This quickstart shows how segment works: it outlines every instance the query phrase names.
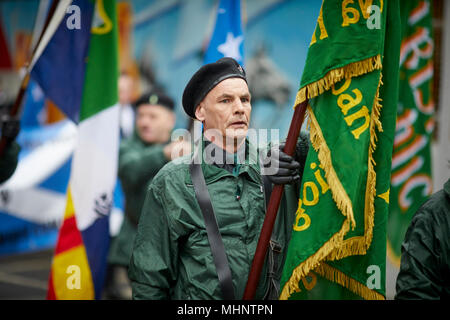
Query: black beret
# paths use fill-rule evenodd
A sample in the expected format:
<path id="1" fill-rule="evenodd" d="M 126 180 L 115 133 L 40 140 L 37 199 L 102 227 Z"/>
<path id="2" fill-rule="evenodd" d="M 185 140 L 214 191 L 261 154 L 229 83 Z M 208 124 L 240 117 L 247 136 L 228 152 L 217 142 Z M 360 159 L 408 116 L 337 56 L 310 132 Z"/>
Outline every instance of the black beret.
<path id="1" fill-rule="evenodd" d="M 136 108 L 143 104 L 158 105 L 165 107 L 170 110 L 174 111 L 174 101 L 169 97 L 163 93 L 161 92 L 155 91 L 151 91 L 153 92 L 149 92 L 142 95 L 135 101 L 134 106 Z"/>
<path id="2" fill-rule="evenodd" d="M 222 81 L 229 78 L 241 78 L 247 82 L 245 71 L 234 58 L 225 57 L 220 59 L 213 63 L 203 65 L 192 77 L 184 90 L 182 100 L 183 107 L 186 113 L 191 117 L 195 119 L 195 110 L 198 105 L 215 86 Z"/>

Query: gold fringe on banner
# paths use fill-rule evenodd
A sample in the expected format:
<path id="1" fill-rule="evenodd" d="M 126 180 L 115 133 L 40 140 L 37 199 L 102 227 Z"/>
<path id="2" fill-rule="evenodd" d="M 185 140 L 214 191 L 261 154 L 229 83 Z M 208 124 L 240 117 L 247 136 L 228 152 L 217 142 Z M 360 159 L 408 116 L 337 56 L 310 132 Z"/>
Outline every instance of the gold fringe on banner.
<path id="1" fill-rule="evenodd" d="M 382 106 L 380 103 L 379 93 L 379 89 L 382 84 L 381 74 L 373 104 L 371 116 L 370 129 L 370 141 L 368 159 L 368 169 L 365 198 L 365 204 L 364 219 L 365 227 L 364 236 L 353 237 L 345 240 L 343 238 L 350 228 L 350 223 L 353 230 L 356 224 L 354 218 L 352 204 L 333 167 L 331 157 L 331 153 L 324 138 L 320 127 L 310 105 L 308 105 L 308 124 L 310 127 L 310 137 L 312 146 L 318 154 L 319 160 L 324 169 L 327 182 L 331 190 L 333 199 L 341 212 L 346 218 L 340 230 L 336 233 L 313 254 L 294 269 L 291 276 L 284 286 L 280 296 L 280 300 L 287 300 L 292 293 L 299 290 L 299 281 L 311 271 L 318 267 L 323 260 L 335 260 L 344 258 L 353 255 L 358 255 L 365 254 L 371 243 L 373 234 L 374 220 L 374 199 L 376 191 L 376 174 L 374 167 L 376 164 L 373 158 L 373 152 L 375 151 L 377 139 L 375 129 L 382 133 L 382 126 L 379 118 Z M 373 292 L 361 283 L 353 285 L 357 281 L 350 278 L 353 281 L 351 287 L 344 286 L 353 292 L 352 288 L 361 293 L 366 290 Z M 343 283 L 351 283 L 349 281 L 334 282 Z M 366 289 L 354 289 L 360 287 Z M 365 296 L 358 294 L 364 298 Z"/>
<path id="2" fill-rule="evenodd" d="M 380 98 L 379 97 L 379 89 L 382 84 L 382 75 L 380 72 L 380 77 L 376 93 L 373 104 L 370 123 L 370 142 L 368 154 L 368 168 L 365 198 L 364 221 L 364 236 L 357 236 L 344 240 L 341 246 L 332 251 L 328 257 L 327 255 L 327 260 L 335 260 L 344 258 L 350 255 L 361 255 L 365 254 L 370 246 L 373 237 L 374 217 L 375 210 L 374 205 L 374 200 L 376 193 L 376 173 L 374 167 L 376 164 L 373 158 L 373 154 L 376 148 L 377 137 L 376 130 L 377 129 L 379 133 L 383 131 L 381 123 L 379 119 L 382 107 Z"/>
<path id="3" fill-rule="evenodd" d="M 331 251 L 343 241 L 343 238 L 350 228 L 349 223 L 349 219 L 346 219 L 343 224 L 342 228 L 336 233 L 317 251 L 298 266 L 294 269 L 289 279 L 284 286 L 280 295 L 280 300 L 286 300 L 290 297 L 293 292 L 297 292 L 300 290 L 298 285 L 301 279 L 305 277 L 310 271 L 315 269 L 327 256 Z"/>
<path id="4" fill-rule="evenodd" d="M 376 165 L 373 155 L 377 146 L 377 139 L 376 128 L 379 132 L 383 132 L 382 124 L 380 120 L 379 120 L 382 108 L 381 99 L 379 96 L 379 90 L 382 84 L 382 73 L 380 73 L 380 77 L 374 101 L 372 110 L 370 126 L 370 142 L 368 158 L 368 173 L 366 189 L 365 206 L 365 231 L 364 235 L 365 245 L 365 250 L 369 249 L 372 239 L 373 233 L 375 209 L 374 204 L 376 193 L 376 172 L 374 168 Z"/>
<path id="5" fill-rule="evenodd" d="M 358 281 L 350 277 L 339 270 L 325 263 L 321 263 L 318 267 L 314 269 L 314 273 L 315 272 L 324 278 L 330 281 L 337 283 L 342 286 L 348 289 L 352 292 L 366 300 L 385 300 L 385 297 L 381 294 L 369 288 Z"/>
<path id="6" fill-rule="evenodd" d="M 342 214 L 346 217 L 340 230 L 336 233 L 314 253 L 293 270 L 291 276 L 284 286 L 280 296 L 280 300 L 287 300 L 292 293 L 299 290 L 298 282 L 304 277 L 332 252 L 342 244 L 345 234 L 350 230 L 350 223 L 353 229 L 356 224 L 354 219 L 352 206 L 351 202 L 334 169 L 331 162 L 331 154 L 324 138 L 322 132 L 313 112 L 310 105 L 308 105 L 308 123 L 310 127 L 310 137 L 313 148 L 318 152 L 319 161 L 323 165 L 327 182 L 332 192 L 333 198 Z"/>
<path id="7" fill-rule="evenodd" d="M 310 124 L 311 128 L 310 133 L 310 138 L 312 145 L 317 153 L 320 162 L 324 169 L 327 182 L 332 192 L 332 197 L 342 214 L 351 220 L 352 230 L 356 225 L 354 218 L 352 204 L 333 167 L 331 157 L 331 153 L 324 138 L 320 127 L 309 104 L 308 106 L 308 111 Z"/>
<path id="8" fill-rule="evenodd" d="M 332 85 L 342 80 L 362 75 L 382 68 L 381 57 L 379 53 L 378 55 L 359 61 L 354 62 L 338 68 L 329 71 L 320 79 L 304 86 L 297 93 L 294 108 L 301 103 L 306 100 L 306 87 L 308 91 L 308 99 L 311 99 L 330 89 Z"/>

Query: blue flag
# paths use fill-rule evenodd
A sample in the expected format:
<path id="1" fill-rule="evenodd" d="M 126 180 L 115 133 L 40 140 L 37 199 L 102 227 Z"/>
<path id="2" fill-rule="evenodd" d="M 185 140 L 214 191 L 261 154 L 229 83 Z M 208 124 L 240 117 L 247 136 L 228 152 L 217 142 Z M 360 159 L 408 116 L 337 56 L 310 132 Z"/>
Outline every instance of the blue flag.
<path id="1" fill-rule="evenodd" d="M 31 76 L 40 86 L 48 99 L 49 99 L 75 123 L 79 123 L 79 115 L 81 104 L 87 58 L 91 29 L 91 24 L 94 12 L 94 2 L 86 0 L 76 0 L 69 6 L 65 19 L 62 21 L 31 72 Z M 72 26 L 68 21 L 78 18 L 79 24 Z M 71 12 L 71 7 L 78 9 Z"/>
<path id="2" fill-rule="evenodd" d="M 244 48 L 243 44 L 244 40 L 242 29 L 241 14 L 241 4 L 240 0 L 220 0 L 217 12 L 215 27 L 207 50 L 205 54 L 204 64 L 205 64 L 214 62 L 223 57 L 231 57 L 233 58 L 242 65 L 244 61 L 243 56 Z"/>
<path id="3" fill-rule="evenodd" d="M 21 128 L 26 128 L 37 127 L 41 126 L 45 124 L 46 115 L 45 96 L 42 90 L 38 84 L 32 79 L 30 79 L 28 87 L 25 94 L 24 99 L 22 115 L 20 119 L 20 124 Z"/>

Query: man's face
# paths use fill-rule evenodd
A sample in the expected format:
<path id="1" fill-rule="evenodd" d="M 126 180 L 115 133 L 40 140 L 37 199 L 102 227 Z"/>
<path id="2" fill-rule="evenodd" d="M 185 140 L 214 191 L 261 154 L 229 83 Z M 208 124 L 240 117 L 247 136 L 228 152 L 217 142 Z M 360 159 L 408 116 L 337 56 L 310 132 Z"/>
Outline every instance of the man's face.
<path id="1" fill-rule="evenodd" d="M 119 78 L 118 84 L 119 102 L 120 104 L 125 105 L 131 103 L 132 99 L 133 91 L 133 80 L 130 76 L 126 75 L 121 75 Z"/>
<path id="2" fill-rule="evenodd" d="M 143 141 L 147 143 L 164 143 L 168 141 L 170 137 L 170 133 L 174 126 L 175 122 L 175 116 L 171 111 L 164 107 L 159 105 L 142 104 L 137 108 L 136 119 L 136 127 L 138 134 Z"/>
<path id="3" fill-rule="evenodd" d="M 197 108 L 195 114 L 198 120 L 203 121 L 205 131 L 212 129 L 217 130 L 225 140 L 226 137 L 239 140 L 246 137 L 250 120 L 251 108 L 251 96 L 246 82 L 240 78 L 230 78 L 221 82 L 209 92 Z"/>

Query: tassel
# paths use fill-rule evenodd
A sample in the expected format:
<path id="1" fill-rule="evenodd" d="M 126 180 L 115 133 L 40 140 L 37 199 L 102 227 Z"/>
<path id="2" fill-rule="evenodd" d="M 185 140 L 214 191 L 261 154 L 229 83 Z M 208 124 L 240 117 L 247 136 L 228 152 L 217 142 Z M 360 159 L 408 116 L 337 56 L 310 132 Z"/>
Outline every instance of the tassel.
<path id="1" fill-rule="evenodd" d="M 337 282 L 350 290 L 366 299 L 385 299 L 382 295 L 370 289 L 336 269 L 331 277 L 330 269 L 325 270 L 323 266 L 331 267 L 322 262 L 342 259 L 351 255 L 364 255 L 372 242 L 374 222 L 374 199 L 376 192 L 376 173 L 374 168 L 376 164 L 373 158 L 373 152 L 375 151 L 377 138 L 375 130 L 383 131 L 379 118 L 382 106 L 379 96 L 379 90 L 382 82 L 381 73 L 372 109 L 370 128 L 370 139 L 368 163 L 368 174 L 366 187 L 364 220 L 365 226 L 364 237 L 353 237 L 344 241 L 344 236 L 349 230 L 351 225 L 353 230 L 356 225 L 353 213 L 352 204 L 332 165 L 331 154 L 310 104 L 307 109 L 311 143 L 318 155 L 319 160 L 324 169 L 326 179 L 331 190 L 333 199 L 341 213 L 347 218 L 339 231 L 323 244 L 319 250 L 309 257 L 293 270 L 291 276 L 284 286 L 280 296 L 280 300 L 287 300 L 293 292 L 300 292 L 299 281 L 312 270 L 314 270 L 331 281 Z M 349 68 L 357 69 L 367 67 L 366 62 L 360 65 L 356 64 Z M 327 81 L 331 81 L 341 71 L 337 71 Z M 301 89 L 297 95 L 297 99 L 302 99 Z M 337 271 L 339 276 L 334 276 Z M 375 59 L 375 64 L 379 60 Z M 324 276 L 326 274 L 330 277 Z"/>
<path id="2" fill-rule="evenodd" d="M 346 79 L 362 75 L 382 68 L 381 57 L 379 53 L 378 55 L 359 61 L 331 70 L 325 74 L 325 76 L 318 80 L 308 84 L 298 90 L 294 104 L 294 108 L 301 103 L 306 100 L 306 87 L 308 90 L 308 99 L 311 99 L 329 90 L 331 86 L 345 78 Z"/>
<path id="3" fill-rule="evenodd" d="M 375 291 L 370 289 L 365 285 L 343 273 L 339 270 L 325 263 L 322 263 L 313 271 L 328 280 L 339 284 L 344 287 L 348 289 L 352 292 L 366 300 L 385 300 L 385 297 L 381 294 Z"/>

